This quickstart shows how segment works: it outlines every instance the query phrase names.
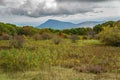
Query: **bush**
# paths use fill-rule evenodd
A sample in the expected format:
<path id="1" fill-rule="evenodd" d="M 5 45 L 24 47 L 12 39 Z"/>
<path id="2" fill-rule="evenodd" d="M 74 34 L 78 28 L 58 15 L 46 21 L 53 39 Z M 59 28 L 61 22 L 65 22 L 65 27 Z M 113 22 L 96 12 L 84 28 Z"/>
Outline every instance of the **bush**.
<path id="1" fill-rule="evenodd" d="M 41 35 L 39 34 L 35 34 L 33 37 L 34 40 L 41 40 Z"/>
<path id="2" fill-rule="evenodd" d="M 97 74 L 102 72 L 102 69 L 100 65 L 96 65 L 92 66 L 89 66 L 87 69 L 88 72 Z"/>
<path id="3" fill-rule="evenodd" d="M 49 33 L 42 33 L 41 36 L 42 41 L 43 40 L 47 40 L 52 38 L 51 34 Z"/>
<path id="4" fill-rule="evenodd" d="M 83 40 L 87 40 L 89 38 L 87 36 L 83 36 L 82 38 Z"/>
<path id="5" fill-rule="evenodd" d="M 70 40 L 71 38 L 72 43 L 76 43 L 77 40 L 79 40 L 79 37 L 76 35 L 71 35 Z"/>
<path id="6" fill-rule="evenodd" d="M 69 38 L 69 35 L 68 35 L 64 33 L 63 36 L 63 38 Z"/>
<path id="7" fill-rule="evenodd" d="M 112 28 L 107 28 L 105 29 L 98 35 L 101 41 L 108 45 L 115 46 L 120 46 L 120 29 L 116 27 Z"/>
<path id="8" fill-rule="evenodd" d="M 25 48 L 20 50 L 16 49 L 4 50 L 0 51 L 0 69 L 6 72 L 7 71 L 13 72 L 14 71 L 21 71 L 36 70 L 42 70 L 47 68 L 45 67 L 50 67 L 50 63 L 53 63 L 51 62 L 50 53 L 47 53 L 47 51 L 43 52 L 42 50 L 44 49 L 42 48 L 43 49 L 39 48 L 39 49 L 35 51 L 30 51 Z M 37 51 L 37 53 L 35 52 Z"/>
<path id="9" fill-rule="evenodd" d="M 52 38 L 52 35 L 49 33 L 44 33 L 40 34 L 35 34 L 33 37 L 34 40 L 48 40 Z"/>
<path id="10" fill-rule="evenodd" d="M 54 37 L 53 40 L 54 44 L 58 45 L 59 44 L 63 41 L 62 40 L 60 37 Z"/>
<path id="11" fill-rule="evenodd" d="M 17 35 L 13 36 L 13 37 L 10 41 L 10 46 L 16 48 L 22 48 L 24 46 L 25 40 L 24 36 L 18 35 Z"/>
<path id="12" fill-rule="evenodd" d="M 0 40 L 10 40 L 11 38 L 12 37 L 8 34 L 3 34 L 0 36 Z"/>

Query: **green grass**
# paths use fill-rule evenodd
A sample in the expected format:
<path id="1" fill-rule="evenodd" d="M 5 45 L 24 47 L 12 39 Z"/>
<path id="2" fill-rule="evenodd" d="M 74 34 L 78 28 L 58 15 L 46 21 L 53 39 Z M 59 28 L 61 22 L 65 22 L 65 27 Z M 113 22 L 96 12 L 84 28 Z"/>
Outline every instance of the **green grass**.
<path id="1" fill-rule="evenodd" d="M 0 80 L 10 80 L 10 79 L 6 77 L 6 76 L 1 74 L 0 76 Z"/>

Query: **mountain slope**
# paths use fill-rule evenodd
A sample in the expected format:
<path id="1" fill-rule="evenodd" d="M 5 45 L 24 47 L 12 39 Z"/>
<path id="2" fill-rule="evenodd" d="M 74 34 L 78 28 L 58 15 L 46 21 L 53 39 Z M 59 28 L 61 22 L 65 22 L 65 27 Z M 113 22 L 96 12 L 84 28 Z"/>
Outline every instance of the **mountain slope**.
<path id="1" fill-rule="evenodd" d="M 85 22 L 79 23 L 78 26 L 83 27 L 93 27 L 98 24 L 102 23 L 103 22 L 91 21 L 87 21 Z"/>
<path id="2" fill-rule="evenodd" d="M 42 24 L 37 27 L 40 28 L 47 28 L 60 29 L 67 29 L 71 28 L 84 27 L 92 27 L 100 23 L 101 22 L 92 21 L 88 21 L 77 24 L 72 23 L 70 22 L 66 22 L 57 20 L 49 19 L 49 20 Z"/>
<path id="3" fill-rule="evenodd" d="M 77 25 L 69 22 L 65 22 L 56 20 L 49 19 L 51 20 L 49 20 L 42 24 L 37 27 L 42 28 L 47 28 L 60 29 L 68 28 L 75 27 Z"/>

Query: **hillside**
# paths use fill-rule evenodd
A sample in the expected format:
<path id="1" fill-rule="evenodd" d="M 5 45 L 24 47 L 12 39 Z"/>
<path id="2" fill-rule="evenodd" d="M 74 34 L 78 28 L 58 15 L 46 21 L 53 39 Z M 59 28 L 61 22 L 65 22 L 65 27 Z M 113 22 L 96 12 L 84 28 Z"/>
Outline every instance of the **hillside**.
<path id="1" fill-rule="evenodd" d="M 60 29 L 68 29 L 72 28 L 85 27 L 92 27 L 98 24 L 102 23 L 103 22 L 92 21 L 88 21 L 76 24 L 70 22 L 66 22 L 57 20 L 50 19 L 37 27 L 42 28 L 47 28 Z"/>

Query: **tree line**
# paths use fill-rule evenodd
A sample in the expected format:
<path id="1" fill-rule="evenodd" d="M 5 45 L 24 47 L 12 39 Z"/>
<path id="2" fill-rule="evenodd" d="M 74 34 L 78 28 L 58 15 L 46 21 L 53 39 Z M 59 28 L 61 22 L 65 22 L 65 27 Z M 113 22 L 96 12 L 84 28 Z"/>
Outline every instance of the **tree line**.
<path id="1" fill-rule="evenodd" d="M 43 39 L 41 40 L 51 39 L 54 35 L 57 36 L 65 38 L 69 38 L 73 39 L 73 41 L 77 39 L 79 39 L 80 36 L 82 36 L 82 39 L 98 39 L 102 41 L 103 43 L 112 45 L 119 46 L 120 44 L 120 21 L 107 21 L 107 22 L 100 24 L 97 25 L 92 28 L 90 27 L 86 28 L 82 27 L 78 28 L 73 28 L 69 29 L 59 30 L 55 29 L 47 28 L 42 29 L 30 26 L 26 26 L 20 27 L 13 24 L 8 23 L 4 23 L 0 22 L 0 40 L 9 40 L 10 38 L 15 36 L 16 35 L 23 35 L 32 37 L 36 40 L 40 40 Z"/>
<path id="2" fill-rule="evenodd" d="M 105 27 L 113 27 L 117 26 L 120 27 L 120 21 L 114 22 L 116 21 L 108 21 L 102 24 L 99 24 L 93 27 L 94 28 L 87 27 L 89 28 L 80 27 L 82 28 L 76 28 L 68 29 L 60 30 L 48 28 L 43 29 L 35 28 L 37 27 L 27 26 L 19 27 L 14 24 L 6 23 L 7 24 L 0 22 L 0 35 L 4 34 L 15 35 L 13 34 L 23 35 L 27 35 L 31 36 L 37 33 L 41 33 L 40 34 L 44 32 L 51 33 L 60 33 L 58 32 L 68 34 L 82 35 L 86 35 L 92 33 L 92 32 L 97 34 L 101 32 L 104 28 Z"/>

